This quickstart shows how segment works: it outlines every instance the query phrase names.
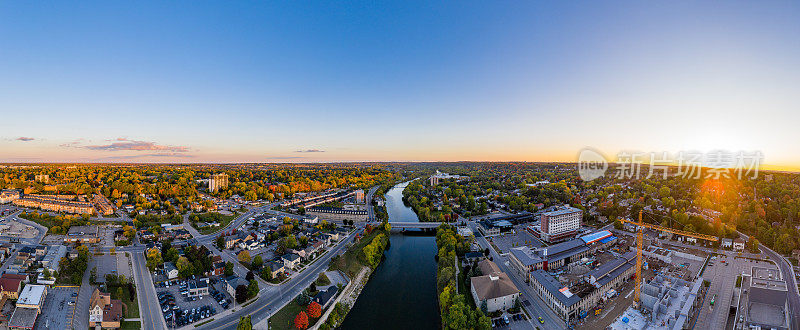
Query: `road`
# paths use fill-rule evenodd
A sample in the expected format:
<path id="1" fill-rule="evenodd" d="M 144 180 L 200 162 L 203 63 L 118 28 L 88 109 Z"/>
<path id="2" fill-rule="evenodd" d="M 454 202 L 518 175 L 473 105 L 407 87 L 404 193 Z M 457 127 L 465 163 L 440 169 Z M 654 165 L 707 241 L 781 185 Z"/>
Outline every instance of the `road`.
<path id="1" fill-rule="evenodd" d="M 516 272 L 507 265 L 508 258 L 499 254 L 493 249 L 483 235 L 475 239 L 483 249 L 488 248 L 493 260 L 502 271 L 505 272 L 514 283 L 517 288 L 521 291 L 522 301 L 528 301 L 530 306 L 524 306 L 535 322 L 541 316 L 545 322 L 544 325 L 549 329 L 566 329 L 565 322 L 552 311 L 538 295 L 534 292 L 532 287 L 525 283 L 524 280 L 520 279 Z M 477 224 L 473 221 L 467 221 L 473 232 L 478 233 Z"/>
<path id="2" fill-rule="evenodd" d="M 152 278 L 149 271 L 146 266 L 145 256 L 143 252 L 132 252 L 133 267 L 137 290 L 137 295 L 142 323 L 142 329 L 148 330 L 153 329 L 167 329 L 166 323 L 161 311 L 153 284 Z"/>
<path id="3" fill-rule="evenodd" d="M 326 270 L 331 257 L 344 252 L 346 245 L 359 233 L 364 229 L 360 228 L 355 233 L 351 233 L 348 237 L 337 244 L 334 248 L 317 260 L 304 271 L 286 282 L 278 286 L 270 286 L 261 290 L 261 294 L 255 302 L 233 313 L 220 317 L 214 321 L 199 327 L 201 329 L 236 329 L 240 316 L 246 315 L 250 315 L 254 325 L 263 322 L 276 312 L 283 306 L 290 301 L 318 277 L 318 274 Z"/>
<path id="4" fill-rule="evenodd" d="M 373 208 L 372 201 L 374 193 L 375 193 L 380 186 L 375 186 L 371 188 L 370 188 L 367 193 L 365 197 L 365 204 L 367 205 L 368 217 L 367 221 L 370 222 L 375 220 L 374 210 Z"/>
<path id="5" fill-rule="evenodd" d="M 761 250 L 777 263 L 782 276 L 786 282 L 789 294 L 789 304 L 791 315 L 791 329 L 800 329 L 800 294 L 798 293 L 796 277 L 791 265 L 785 258 L 774 251 L 763 245 L 760 245 Z"/>

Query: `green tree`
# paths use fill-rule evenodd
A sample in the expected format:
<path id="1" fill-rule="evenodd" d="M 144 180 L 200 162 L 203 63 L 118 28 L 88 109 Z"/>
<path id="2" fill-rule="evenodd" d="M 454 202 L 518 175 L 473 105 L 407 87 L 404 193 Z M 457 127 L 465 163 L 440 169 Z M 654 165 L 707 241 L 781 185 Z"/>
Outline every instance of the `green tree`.
<path id="1" fill-rule="evenodd" d="M 237 326 L 237 330 L 251 330 L 253 329 L 250 315 L 249 315 L 245 317 L 241 317 L 238 325 Z"/>

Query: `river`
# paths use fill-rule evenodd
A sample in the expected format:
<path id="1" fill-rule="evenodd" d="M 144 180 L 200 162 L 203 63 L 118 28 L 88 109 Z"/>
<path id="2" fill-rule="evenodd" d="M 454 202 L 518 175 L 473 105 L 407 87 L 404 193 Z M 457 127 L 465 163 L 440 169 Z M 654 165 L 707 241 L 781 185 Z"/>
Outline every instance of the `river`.
<path id="1" fill-rule="evenodd" d="M 435 256 L 437 251 L 435 237 L 398 234 L 392 234 L 390 238 L 390 247 L 385 253 L 385 259 L 374 271 L 352 309 L 346 317 L 342 325 L 342 329 L 436 329 L 441 326 L 436 294 L 436 265 Z M 413 210 L 403 204 L 402 192 L 408 183 L 404 182 L 395 186 L 386 193 L 386 204 L 390 222 L 414 222 L 419 221 Z"/>

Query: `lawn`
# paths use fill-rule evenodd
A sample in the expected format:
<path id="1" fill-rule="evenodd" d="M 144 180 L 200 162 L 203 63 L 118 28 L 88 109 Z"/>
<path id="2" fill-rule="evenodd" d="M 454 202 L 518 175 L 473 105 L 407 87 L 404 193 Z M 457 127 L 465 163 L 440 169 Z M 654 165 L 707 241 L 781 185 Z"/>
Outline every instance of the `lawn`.
<path id="1" fill-rule="evenodd" d="M 350 278 L 354 278 L 364 266 L 360 261 L 358 257 L 364 247 L 370 243 L 374 237 L 382 231 L 379 230 L 374 230 L 373 232 L 364 237 L 354 245 L 349 248 L 342 256 L 336 256 L 332 258 L 329 266 L 329 270 L 339 270 L 347 274 Z"/>
<path id="2" fill-rule="evenodd" d="M 140 318 L 139 311 L 138 300 L 135 294 L 131 296 L 129 291 L 126 286 L 122 286 L 122 297 L 119 296 L 117 288 L 119 288 L 118 286 L 109 287 L 109 290 L 113 299 L 121 300 L 127 307 L 127 312 L 124 318 Z"/>
<path id="3" fill-rule="evenodd" d="M 141 326 L 141 322 L 139 321 L 123 321 L 122 320 L 120 329 L 123 330 L 138 330 L 142 328 Z"/>
<path id="4" fill-rule="evenodd" d="M 270 324 L 270 329 L 294 329 L 294 320 L 297 315 L 300 312 L 305 310 L 305 307 L 301 306 L 293 299 L 290 303 L 285 306 L 279 311 L 272 316 L 269 320 Z M 316 323 L 318 319 L 309 317 L 309 328 Z"/>
<path id="5" fill-rule="evenodd" d="M 224 215 L 220 213 L 214 212 L 209 212 L 207 213 L 199 214 L 190 216 L 189 218 L 192 223 L 193 227 L 197 228 L 198 232 L 205 235 L 214 233 L 224 228 L 234 219 L 239 215 L 238 211 L 231 215 Z M 197 223 L 202 222 L 211 223 L 216 222 L 220 224 L 218 227 L 206 227 L 198 228 Z"/>

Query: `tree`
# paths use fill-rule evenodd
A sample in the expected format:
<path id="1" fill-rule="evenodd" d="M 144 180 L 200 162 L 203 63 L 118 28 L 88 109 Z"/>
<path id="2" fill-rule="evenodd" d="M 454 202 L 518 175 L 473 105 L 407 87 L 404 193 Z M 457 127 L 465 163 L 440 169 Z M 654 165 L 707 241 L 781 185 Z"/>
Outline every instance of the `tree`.
<path id="1" fill-rule="evenodd" d="M 225 240 L 223 236 L 221 235 L 219 235 L 216 239 L 215 243 L 217 248 L 220 250 L 224 250 L 225 248 Z"/>
<path id="2" fill-rule="evenodd" d="M 238 260 L 241 262 L 246 263 L 250 263 L 251 259 L 249 252 L 246 250 L 242 250 L 238 255 Z"/>
<path id="3" fill-rule="evenodd" d="M 176 268 L 177 268 L 181 277 L 187 277 L 191 276 L 194 272 L 194 270 L 193 266 L 189 260 L 184 256 L 180 256 L 182 257 L 179 257 L 176 264 Z"/>
<path id="4" fill-rule="evenodd" d="M 272 271 L 270 266 L 267 266 L 263 268 L 261 272 L 261 277 L 268 281 L 272 280 Z"/>
<path id="5" fill-rule="evenodd" d="M 261 255 L 258 255 L 253 258 L 252 263 L 251 265 L 253 269 L 257 269 L 261 268 L 262 264 L 263 264 L 263 260 Z"/>
<path id="6" fill-rule="evenodd" d="M 161 253 L 157 248 L 153 248 L 147 251 L 147 260 L 146 264 L 148 268 L 152 271 L 159 267 L 163 262 L 161 257 Z"/>
<path id="7" fill-rule="evenodd" d="M 227 277 L 232 276 L 234 272 L 233 270 L 234 266 L 232 262 L 226 262 L 224 268 L 224 275 Z"/>
<path id="8" fill-rule="evenodd" d="M 311 318 L 319 318 L 321 315 L 321 306 L 316 302 L 311 302 L 307 307 L 306 311 L 307 315 Z"/>
<path id="9" fill-rule="evenodd" d="M 248 298 L 254 297 L 258 294 L 259 288 L 257 281 L 253 278 L 252 281 L 251 279 L 247 288 L 247 294 Z"/>
<path id="10" fill-rule="evenodd" d="M 248 290 L 248 286 L 241 284 L 243 285 L 238 285 L 235 290 L 235 299 L 237 303 L 244 303 L 247 299 Z"/>
<path id="11" fill-rule="evenodd" d="M 255 275 L 254 275 L 253 271 L 248 271 L 245 278 L 248 282 L 249 281 L 253 280 Z"/>
<path id="12" fill-rule="evenodd" d="M 241 317 L 239 323 L 237 327 L 237 330 L 252 330 L 252 327 L 251 316 L 249 315 L 245 317 Z"/>
<path id="13" fill-rule="evenodd" d="M 315 292 L 317 291 L 316 284 L 312 282 L 309 287 L 309 292 Z"/>
<path id="14" fill-rule="evenodd" d="M 304 329 L 308 328 L 309 322 L 307 314 L 303 311 L 301 311 L 296 317 L 294 320 L 294 324 L 295 328 L 303 330 Z"/>

